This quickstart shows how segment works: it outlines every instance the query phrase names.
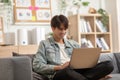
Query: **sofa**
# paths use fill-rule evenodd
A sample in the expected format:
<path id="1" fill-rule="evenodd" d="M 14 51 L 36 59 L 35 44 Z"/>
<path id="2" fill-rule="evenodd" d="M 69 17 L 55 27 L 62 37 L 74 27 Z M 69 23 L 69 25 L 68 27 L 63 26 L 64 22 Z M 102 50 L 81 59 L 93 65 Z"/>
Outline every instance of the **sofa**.
<path id="1" fill-rule="evenodd" d="M 113 77 L 106 80 L 120 80 L 120 53 L 102 53 L 100 56 L 99 60 L 100 62 L 108 60 L 112 61 L 114 68 L 111 74 L 109 74 Z"/>
<path id="2" fill-rule="evenodd" d="M 33 80 L 32 75 L 31 61 L 30 60 L 28 57 L 25 57 L 21 56 L 23 57 L 18 57 L 4 58 L 0 58 L 0 80 Z"/>
<path id="3" fill-rule="evenodd" d="M 33 60 L 33 58 L 35 54 L 28 54 L 30 53 L 22 54 L 23 53 L 19 54 L 21 53 L 12 52 L 12 56 L 15 57 L 23 57 L 24 56 L 29 58 L 30 59 L 30 63 L 31 67 L 30 68 L 32 71 L 31 75 L 32 73 L 32 80 L 49 80 L 47 77 L 41 74 L 39 74 L 33 71 L 32 68 L 32 64 L 31 64 Z"/>
<path id="4" fill-rule="evenodd" d="M 14 57 L 8 58 L 0 58 L 0 80 L 47 80 L 49 79 L 44 76 L 40 74 L 38 74 L 32 71 L 32 66 L 31 62 L 33 57 L 35 56 L 33 55 L 27 55 L 29 54 L 25 55 L 25 54 L 23 55 L 14 53 Z M 109 60 L 113 62 L 114 68 L 113 72 L 110 75 L 113 77 L 111 78 L 106 80 L 120 80 L 120 59 L 119 61 L 120 57 L 120 53 L 102 53 L 100 56 L 99 61 L 102 61 L 100 62 L 104 61 Z"/>

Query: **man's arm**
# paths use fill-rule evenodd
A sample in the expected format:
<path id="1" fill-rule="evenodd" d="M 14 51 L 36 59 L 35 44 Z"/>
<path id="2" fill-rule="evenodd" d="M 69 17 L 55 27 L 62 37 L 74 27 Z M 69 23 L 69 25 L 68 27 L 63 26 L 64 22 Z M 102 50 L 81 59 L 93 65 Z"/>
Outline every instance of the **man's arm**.
<path id="1" fill-rule="evenodd" d="M 36 72 L 46 74 L 50 74 L 54 72 L 54 69 L 55 65 L 47 64 L 47 59 L 45 53 L 45 46 L 43 41 L 41 41 L 37 52 L 33 60 L 33 70 Z"/>

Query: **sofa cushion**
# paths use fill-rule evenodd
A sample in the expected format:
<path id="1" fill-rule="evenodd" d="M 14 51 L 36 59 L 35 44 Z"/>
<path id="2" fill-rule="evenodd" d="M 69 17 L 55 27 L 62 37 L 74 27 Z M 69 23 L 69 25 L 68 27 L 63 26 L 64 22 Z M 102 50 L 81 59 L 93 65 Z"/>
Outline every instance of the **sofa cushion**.
<path id="1" fill-rule="evenodd" d="M 13 57 L 14 56 L 19 56 L 17 57 L 22 56 L 26 56 L 30 58 L 32 64 L 32 61 L 35 54 L 21 54 L 16 52 L 12 52 Z"/>
<path id="2" fill-rule="evenodd" d="M 112 78 L 106 79 L 109 80 L 120 80 L 120 74 L 111 74 Z"/>
<path id="3" fill-rule="evenodd" d="M 48 80 L 48 78 L 47 77 L 42 75 L 35 72 L 32 72 L 33 80 Z M 22 56 L 26 56 L 30 58 L 32 64 L 32 61 L 35 54 L 21 54 L 16 52 L 12 52 L 12 55 L 15 56 L 19 57 Z"/>
<path id="4" fill-rule="evenodd" d="M 0 58 L 0 80 L 14 80 L 14 77 L 13 72 L 14 74 L 13 68 L 13 64 L 11 63 L 13 63 L 10 58 Z"/>
<path id="5" fill-rule="evenodd" d="M 32 80 L 32 72 L 30 59 L 27 57 L 11 57 L 9 58 L 0 58 L 0 80 Z"/>
<path id="6" fill-rule="evenodd" d="M 117 64 L 115 57 L 113 53 L 101 53 L 99 60 L 100 62 L 103 61 L 109 60 L 113 63 L 114 69 L 112 72 L 113 73 L 118 73 L 119 72 Z"/>
<path id="7" fill-rule="evenodd" d="M 16 57 L 12 58 L 12 59 L 14 66 L 13 65 L 14 69 L 14 80 L 32 80 L 33 76 L 32 78 L 32 71 L 31 66 L 32 68 L 30 58 L 23 56 L 20 57 Z"/>
<path id="8" fill-rule="evenodd" d="M 120 64 L 119 66 L 120 62 L 120 53 L 114 53 L 114 55 L 116 59 L 117 64 L 119 72 L 120 74 Z"/>

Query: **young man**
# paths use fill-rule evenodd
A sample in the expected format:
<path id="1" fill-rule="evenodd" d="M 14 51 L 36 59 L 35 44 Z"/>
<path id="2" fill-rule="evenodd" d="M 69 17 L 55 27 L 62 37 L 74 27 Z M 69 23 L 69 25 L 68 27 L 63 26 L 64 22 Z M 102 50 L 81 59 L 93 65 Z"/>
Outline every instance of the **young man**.
<path id="1" fill-rule="evenodd" d="M 53 36 L 52 37 L 40 42 L 39 48 L 34 58 L 33 63 L 33 70 L 38 73 L 42 74 L 46 76 L 50 79 L 57 80 L 97 80 L 104 77 L 109 74 L 113 70 L 113 66 L 111 62 L 110 61 L 102 62 L 98 64 L 94 67 L 89 69 L 70 69 L 69 66 L 68 68 L 70 59 L 73 49 L 74 48 L 80 48 L 79 44 L 77 42 L 68 40 L 64 38 L 65 35 L 67 31 L 68 27 L 68 23 L 69 23 L 67 18 L 63 15 L 57 15 L 53 17 L 51 21 L 51 27 L 53 32 Z"/>

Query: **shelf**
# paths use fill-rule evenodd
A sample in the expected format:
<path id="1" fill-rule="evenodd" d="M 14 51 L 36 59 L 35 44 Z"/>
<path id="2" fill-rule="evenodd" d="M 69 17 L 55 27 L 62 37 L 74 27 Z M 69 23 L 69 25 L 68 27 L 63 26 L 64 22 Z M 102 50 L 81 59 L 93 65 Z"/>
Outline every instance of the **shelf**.
<path id="1" fill-rule="evenodd" d="M 94 35 L 95 33 L 94 32 L 90 32 L 86 33 L 83 32 L 79 34 L 84 35 Z"/>
<path id="2" fill-rule="evenodd" d="M 110 32 L 96 32 L 96 34 L 108 34 L 109 36 Z"/>
<path id="3" fill-rule="evenodd" d="M 102 16 L 99 14 L 76 14 L 78 15 L 73 15 L 68 17 L 70 23 L 69 27 L 69 31 L 68 29 L 69 33 L 68 33 L 71 37 L 72 35 L 73 40 L 77 41 L 80 45 L 87 44 L 89 43 L 92 44 L 93 47 L 98 48 L 96 47 L 102 48 L 102 52 L 112 52 L 112 40 L 111 36 L 112 38 L 111 34 L 112 36 L 111 31 L 111 21 L 110 23 L 111 19 L 109 14 L 108 17 L 109 17 L 108 20 L 109 18 L 108 25 L 105 27 L 104 27 L 101 21 Z M 90 45 L 89 47 L 91 47 Z"/>

